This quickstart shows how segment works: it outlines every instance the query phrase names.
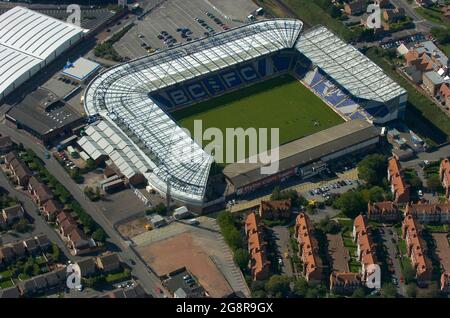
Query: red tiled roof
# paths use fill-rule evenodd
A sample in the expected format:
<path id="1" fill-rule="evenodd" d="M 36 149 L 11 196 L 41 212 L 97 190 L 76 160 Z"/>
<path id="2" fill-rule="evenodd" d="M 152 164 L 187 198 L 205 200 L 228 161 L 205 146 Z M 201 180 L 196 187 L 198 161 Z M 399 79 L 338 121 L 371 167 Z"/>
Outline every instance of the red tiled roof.
<path id="1" fill-rule="evenodd" d="M 373 243 L 370 235 L 370 231 L 368 227 L 366 218 L 360 214 L 359 216 L 355 218 L 354 223 L 356 239 L 358 245 L 359 245 L 361 256 L 361 262 L 366 265 L 373 264 L 377 264 L 377 260 L 374 247 L 373 248 Z"/>
<path id="2" fill-rule="evenodd" d="M 254 280 L 260 276 L 258 275 L 264 275 L 264 273 L 268 273 L 269 266 L 270 264 L 267 258 L 265 247 L 266 243 L 261 236 L 261 229 L 259 223 L 259 219 L 256 213 L 253 212 L 248 215 L 246 219 L 245 224 L 249 252 L 252 260 L 251 264 L 253 276 Z"/>
<path id="3" fill-rule="evenodd" d="M 412 215 L 407 215 L 403 222 L 403 227 L 404 237 L 407 238 L 411 253 L 411 258 L 413 262 L 413 265 L 416 269 L 417 276 L 426 279 L 430 279 L 431 277 L 432 265 L 429 259 L 425 255 L 425 242 L 421 239 L 420 235 L 421 229 L 421 225 L 414 219 Z"/>
<path id="4" fill-rule="evenodd" d="M 405 183 L 402 176 L 400 163 L 398 161 L 395 157 L 390 157 L 388 163 L 388 171 L 390 179 L 391 186 L 393 187 L 395 194 L 395 201 L 405 202 L 409 201 L 409 187 Z"/>
<path id="5" fill-rule="evenodd" d="M 302 260 L 304 264 L 305 268 L 305 275 L 308 276 L 313 273 L 319 276 L 321 275 L 322 262 L 318 254 L 319 250 L 317 240 L 312 236 L 313 228 L 308 216 L 304 213 L 300 213 L 296 219 L 296 231 L 297 239 L 299 243 L 301 252 Z"/>

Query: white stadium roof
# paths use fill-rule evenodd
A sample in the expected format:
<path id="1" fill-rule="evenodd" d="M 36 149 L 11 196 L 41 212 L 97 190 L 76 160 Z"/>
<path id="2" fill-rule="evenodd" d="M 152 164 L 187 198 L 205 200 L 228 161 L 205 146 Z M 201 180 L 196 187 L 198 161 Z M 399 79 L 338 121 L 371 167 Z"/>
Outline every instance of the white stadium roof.
<path id="1" fill-rule="evenodd" d="M 383 72 L 383 70 L 354 47 L 346 43 L 328 29 L 322 26 L 318 26 L 302 34 L 295 47 L 316 65 L 342 86 L 346 88 L 354 97 L 382 102 L 386 102 L 407 92 Z"/>
<path id="2" fill-rule="evenodd" d="M 301 20 L 273 20 L 253 24 L 231 30 L 210 38 L 198 41 L 114 67 L 97 76 L 86 90 L 85 107 L 88 114 L 100 113 L 105 118 L 113 121 L 127 134 L 129 138 L 138 144 L 154 168 L 146 177 L 151 185 L 163 192 L 167 192 L 167 183 L 170 183 L 172 196 L 193 203 L 202 203 L 204 196 L 212 158 L 204 152 L 200 146 L 193 142 L 190 136 L 182 129 L 157 105 L 149 97 L 149 93 L 173 84 L 234 65 L 244 61 L 284 49 L 293 47 L 302 27 Z M 187 149 L 191 149 L 187 154 L 182 152 Z"/>
<path id="3" fill-rule="evenodd" d="M 0 99 L 17 87 L 82 37 L 86 30 L 74 25 L 67 23 L 20 6 L 17 6 L 0 15 Z"/>
<path id="4" fill-rule="evenodd" d="M 212 158 L 204 152 L 200 146 L 192 142 L 192 138 L 158 105 L 148 96 L 154 91 L 262 56 L 285 49 L 298 49 L 343 85 L 348 85 L 350 92 L 362 97 L 386 100 L 392 95 L 400 93 L 402 89 L 391 80 L 372 62 L 355 49 L 334 37 L 333 33 L 327 34 L 323 28 L 317 29 L 318 43 L 314 40 L 311 32 L 300 38 L 300 34 L 303 25 L 301 21 L 292 19 L 277 19 L 258 22 L 220 33 L 211 37 L 195 41 L 113 67 L 98 75 L 89 85 L 85 93 L 85 110 L 88 115 L 99 114 L 110 125 L 116 125 L 123 133 L 121 138 L 126 142 L 134 145 L 126 155 L 131 156 L 140 153 L 151 168 L 145 175 L 150 184 L 161 192 L 166 193 L 170 182 L 170 192 L 173 197 L 192 204 L 200 204 L 204 199 Z M 352 58 L 347 60 L 344 55 L 335 52 L 334 44 Z M 326 52 L 333 52 L 342 58 L 340 60 L 334 59 Z M 376 93 L 368 87 L 370 83 L 378 87 Z M 106 150 L 107 144 L 99 147 L 99 151 Z M 393 93 L 385 92 L 384 88 L 393 89 Z M 108 141 L 113 149 L 117 142 Z M 376 78 L 382 85 L 374 83 Z M 301 45 L 302 39 L 307 44 Z M 183 153 L 188 148 L 192 151 Z M 344 66 L 348 63 L 354 67 Z M 367 72 L 363 72 L 363 66 Z"/>

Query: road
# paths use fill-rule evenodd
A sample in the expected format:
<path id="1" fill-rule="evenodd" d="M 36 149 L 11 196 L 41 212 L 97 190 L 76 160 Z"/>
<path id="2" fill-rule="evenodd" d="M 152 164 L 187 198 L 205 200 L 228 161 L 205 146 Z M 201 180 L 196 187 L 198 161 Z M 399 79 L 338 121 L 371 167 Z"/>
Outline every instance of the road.
<path id="1" fill-rule="evenodd" d="M 116 231 L 111 223 L 106 218 L 98 205 L 90 201 L 84 194 L 79 187 L 70 177 L 57 161 L 52 157 L 49 159 L 44 159 L 45 148 L 41 145 L 37 143 L 29 137 L 9 127 L 4 124 L 0 124 L 0 133 L 10 136 L 17 143 L 22 143 L 25 147 L 33 150 L 43 161 L 48 170 L 57 180 L 63 184 L 72 195 L 80 204 L 86 212 L 90 214 L 96 223 L 97 223 L 104 229 L 108 236 L 108 242 L 116 246 L 119 257 L 128 264 L 130 259 L 137 265 L 127 264 L 133 269 L 133 273 L 139 280 L 146 291 L 156 297 L 162 297 L 154 291 L 157 287 L 163 289 L 160 282 L 159 278 L 150 271 L 126 241 L 124 241 Z"/>
<path id="2" fill-rule="evenodd" d="M 281 265 L 281 269 L 282 273 L 288 276 L 293 277 L 294 273 L 291 262 L 286 258 L 284 256 L 286 252 L 288 255 L 292 255 L 292 251 L 290 251 L 290 234 L 288 228 L 285 226 L 275 226 L 272 228 L 273 232 L 273 238 L 277 246 L 278 255 L 283 261 Z"/>
<path id="3" fill-rule="evenodd" d="M 427 33 L 429 32 L 431 28 L 440 28 L 441 26 L 437 24 L 431 22 L 425 19 L 418 14 L 415 10 L 418 6 L 416 3 L 409 4 L 407 0 L 390 0 L 392 4 L 393 4 L 397 7 L 403 8 L 408 16 L 410 16 L 413 20 L 416 25 L 416 29 L 421 32 Z"/>
<path id="4" fill-rule="evenodd" d="M 439 160 L 439 159 L 450 156 L 450 144 L 441 147 L 431 152 L 424 152 L 420 153 L 414 158 L 410 160 L 404 161 L 401 162 L 403 168 L 412 168 L 417 167 L 419 163 L 425 161 L 423 160 L 434 161 Z"/>
<path id="5" fill-rule="evenodd" d="M 386 246 L 389 256 L 392 261 L 393 265 L 394 273 L 393 275 L 397 278 L 398 282 L 397 289 L 397 293 L 403 297 L 407 297 L 406 292 L 406 287 L 405 283 L 400 281 L 400 277 L 403 277 L 402 273 L 400 263 L 398 258 L 396 258 L 397 250 L 396 245 L 393 241 L 393 238 L 396 242 L 398 238 L 395 231 L 392 231 L 393 234 L 390 234 L 390 230 L 393 228 L 383 225 L 383 229 L 384 233 L 383 235 L 384 245 Z"/>

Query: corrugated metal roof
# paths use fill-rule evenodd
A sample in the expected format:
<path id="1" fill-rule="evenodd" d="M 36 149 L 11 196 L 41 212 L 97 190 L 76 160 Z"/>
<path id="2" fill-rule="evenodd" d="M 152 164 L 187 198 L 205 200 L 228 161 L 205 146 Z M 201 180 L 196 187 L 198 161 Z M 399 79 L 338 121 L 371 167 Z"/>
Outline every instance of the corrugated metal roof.
<path id="1" fill-rule="evenodd" d="M 28 9 L 20 6 L 17 6 L 0 15 L 0 98 L 6 93 L 8 93 L 22 83 L 22 82 L 45 66 L 46 62 L 49 58 L 53 59 L 56 52 L 62 48 L 68 47 L 70 42 L 74 42 L 82 37 L 85 30 L 81 28 Z"/>

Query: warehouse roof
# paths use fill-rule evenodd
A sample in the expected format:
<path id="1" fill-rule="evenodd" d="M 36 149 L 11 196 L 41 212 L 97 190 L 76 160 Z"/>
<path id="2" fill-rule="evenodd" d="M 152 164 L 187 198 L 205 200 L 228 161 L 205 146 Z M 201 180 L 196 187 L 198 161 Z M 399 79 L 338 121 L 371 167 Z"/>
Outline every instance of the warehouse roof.
<path id="1" fill-rule="evenodd" d="M 62 48 L 68 43 L 75 39 L 81 38 L 85 30 L 75 25 L 69 24 L 53 18 L 20 6 L 15 7 L 0 15 L 0 97 L 5 92 L 16 86 L 19 80 L 23 78 L 28 72 L 32 70 L 36 71 L 46 64 L 47 58 L 54 58 L 54 53 Z"/>
<path id="2" fill-rule="evenodd" d="M 379 135 L 379 129 L 375 127 L 371 124 L 361 119 L 356 119 L 321 131 L 303 138 L 284 144 L 279 147 L 279 171 L 283 171 L 300 165 L 319 160 L 324 156 L 334 153 L 338 151 L 371 139 Z M 260 174 L 260 168 L 264 165 L 260 163 L 234 163 L 225 167 L 223 173 L 234 185 L 237 188 L 247 185 L 267 177 L 267 175 Z"/>
<path id="3" fill-rule="evenodd" d="M 75 25 L 67 23 L 17 5 L 0 16 L 0 43 L 15 50 L 39 59 L 44 60 L 52 54 L 62 45 L 85 30 Z"/>
<path id="4" fill-rule="evenodd" d="M 46 91 L 38 89 L 24 98 L 20 103 L 12 107 L 7 113 L 7 115 L 22 124 L 30 128 L 39 134 L 43 135 L 52 131 L 63 127 L 78 120 L 82 117 L 74 111 L 63 102 L 64 101 L 56 100 L 48 103 L 49 98 L 50 98 Z"/>
<path id="5" fill-rule="evenodd" d="M 62 72 L 65 75 L 71 77 L 80 81 L 83 81 L 88 78 L 100 68 L 100 64 L 91 61 L 85 58 L 81 57 L 72 63 L 68 63 Z"/>
<path id="6" fill-rule="evenodd" d="M 329 30 L 322 26 L 318 26 L 309 30 L 301 35 L 296 45 L 297 49 L 332 78 L 342 86 L 346 88 L 351 94 L 358 98 L 383 102 L 387 102 L 394 98 L 406 93 L 406 91 L 389 77 L 385 74 L 383 70 L 354 47 L 345 42 Z"/>

